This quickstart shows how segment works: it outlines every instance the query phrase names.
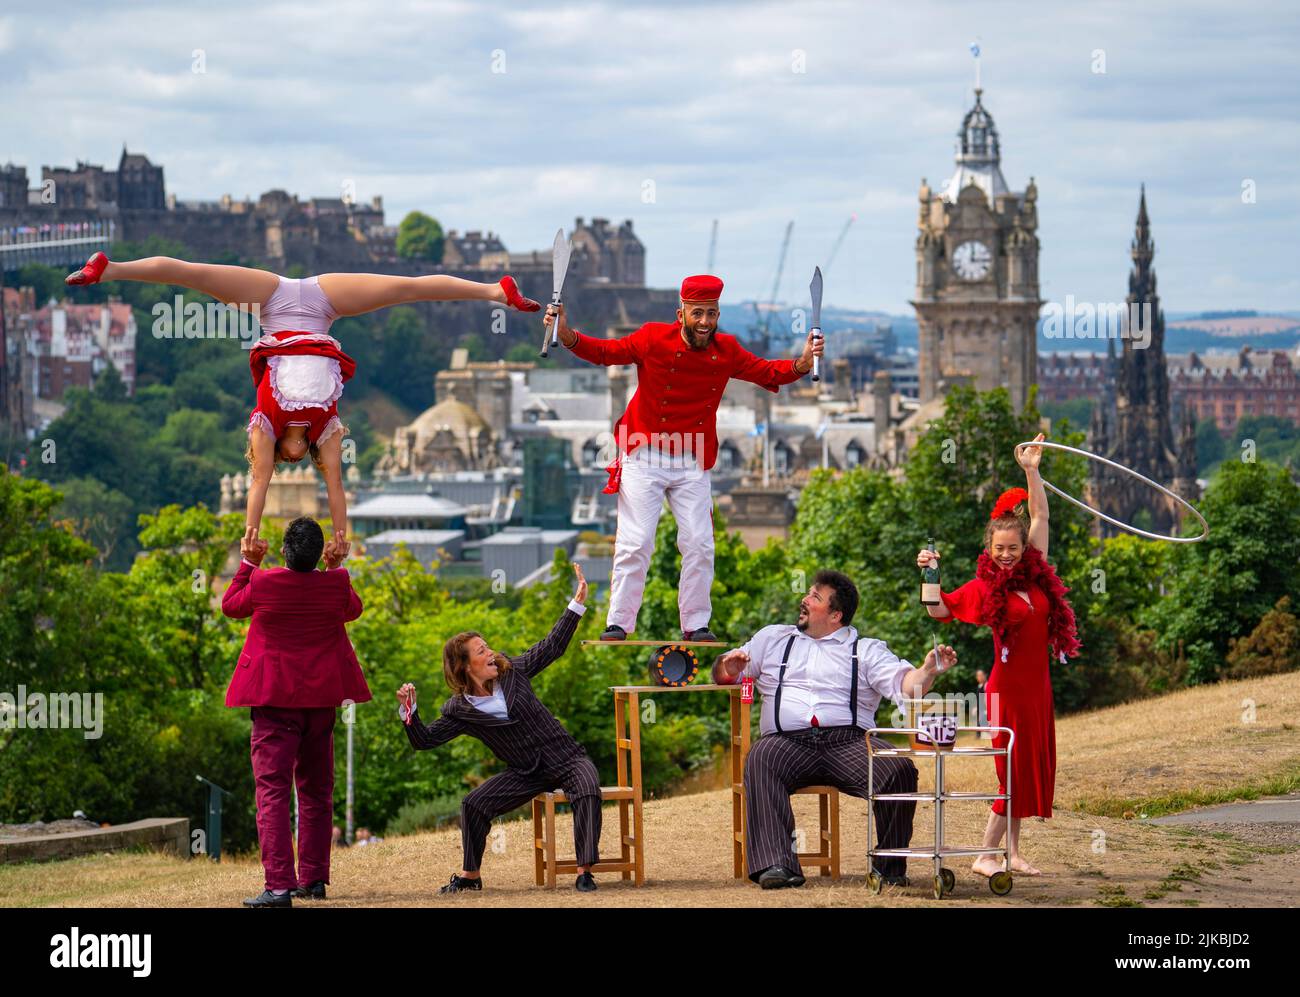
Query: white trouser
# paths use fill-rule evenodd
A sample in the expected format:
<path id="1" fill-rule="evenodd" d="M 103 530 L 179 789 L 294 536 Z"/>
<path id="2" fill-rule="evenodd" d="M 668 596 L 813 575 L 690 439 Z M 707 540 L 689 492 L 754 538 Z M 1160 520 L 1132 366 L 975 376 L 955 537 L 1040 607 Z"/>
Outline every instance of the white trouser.
<path id="1" fill-rule="evenodd" d="M 667 457 L 644 446 L 624 456 L 618 498 L 616 539 L 607 625 L 618 625 L 630 634 L 634 632 L 663 503 L 666 497 L 678 527 L 677 545 L 682 558 L 679 591 L 680 628 L 687 633 L 708 625 L 711 615 L 710 590 L 713 578 L 714 554 L 711 484 L 709 471 L 699 470 L 691 457 Z"/>

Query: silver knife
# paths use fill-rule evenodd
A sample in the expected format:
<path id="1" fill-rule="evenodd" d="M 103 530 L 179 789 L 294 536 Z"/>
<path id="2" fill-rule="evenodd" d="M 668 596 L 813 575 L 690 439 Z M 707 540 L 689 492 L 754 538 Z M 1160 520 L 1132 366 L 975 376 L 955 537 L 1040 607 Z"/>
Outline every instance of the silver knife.
<path id="1" fill-rule="evenodd" d="M 571 247 L 561 227 L 557 232 L 553 246 L 553 287 L 552 304 L 557 305 L 561 304 L 561 293 L 566 275 L 571 253 Z M 547 358 L 550 345 L 559 345 L 558 333 L 559 315 L 552 325 L 550 337 L 544 337 L 540 357 Z"/>
<path id="2" fill-rule="evenodd" d="M 820 317 L 823 289 L 823 280 L 820 268 L 816 267 L 810 287 L 812 306 L 812 334 L 817 341 L 823 337 L 820 326 Z M 820 380 L 820 357 L 814 356 L 812 372 L 812 380 L 815 382 Z"/>

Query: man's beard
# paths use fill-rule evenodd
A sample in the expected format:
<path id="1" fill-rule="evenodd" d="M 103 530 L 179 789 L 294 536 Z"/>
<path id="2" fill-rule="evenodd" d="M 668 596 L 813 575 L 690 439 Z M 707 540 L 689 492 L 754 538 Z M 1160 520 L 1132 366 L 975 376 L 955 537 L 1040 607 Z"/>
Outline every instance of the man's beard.
<path id="1" fill-rule="evenodd" d="M 809 619 L 807 615 L 801 613 L 796 624 L 797 629 L 801 632 L 805 632 L 809 624 Z"/>
<path id="2" fill-rule="evenodd" d="M 701 334 L 686 326 L 685 330 L 688 343 L 691 349 L 702 350 L 708 348 L 717 329 L 712 329 L 706 334 Z"/>

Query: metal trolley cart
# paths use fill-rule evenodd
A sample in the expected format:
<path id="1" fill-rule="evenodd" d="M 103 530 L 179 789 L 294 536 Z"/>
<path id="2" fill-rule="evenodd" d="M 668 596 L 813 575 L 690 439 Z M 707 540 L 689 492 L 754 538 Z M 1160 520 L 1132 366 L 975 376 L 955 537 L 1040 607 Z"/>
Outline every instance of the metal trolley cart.
<path id="1" fill-rule="evenodd" d="M 872 728 L 866 733 L 869 765 L 867 823 L 869 876 L 868 887 L 878 895 L 885 885 L 872 860 L 876 857 L 926 858 L 934 862 L 933 895 L 938 900 L 952 892 L 955 885 L 955 874 L 941 863 L 947 858 L 999 852 L 1003 857 L 1004 869 L 990 878 L 989 885 L 994 895 L 1005 896 L 1013 889 L 1008 849 L 944 844 L 944 807 L 947 802 L 976 800 L 985 801 L 1004 800 L 1010 813 L 1012 788 L 1010 760 L 1015 736 L 1009 727 L 961 726 L 956 731 L 997 734 L 1004 731 L 1008 736 L 1007 748 L 957 746 L 936 748 L 901 747 L 882 749 L 872 745 L 871 737 L 889 734 L 909 734 L 914 745 L 918 735 L 929 738 L 930 732 L 917 728 Z M 883 849 L 873 848 L 873 803 L 877 801 L 928 801 L 934 803 L 935 829 L 933 850 L 909 848 Z M 1004 755 L 1007 759 L 1006 794 L 958 793 L 946 791 L 944 778 L 946 757 L 986 757 Z M 874 759 L 878 756 L 919 756 L 933 755 L 935 762 L 934 792 L 876 794 L 874 790 Z"/>

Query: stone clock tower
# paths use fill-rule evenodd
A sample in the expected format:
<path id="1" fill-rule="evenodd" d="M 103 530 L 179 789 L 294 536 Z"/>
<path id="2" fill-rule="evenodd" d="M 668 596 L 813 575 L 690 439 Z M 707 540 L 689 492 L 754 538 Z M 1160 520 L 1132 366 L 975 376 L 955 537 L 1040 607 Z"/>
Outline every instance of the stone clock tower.
<path id="1" fill-rule="evenodd" d="M 955 174 L 937 194 L 922 179 L 916 244 L 917 280 L 915 306 L 919 329 L 919 391 L 922 404 L 939 396 L 946 379 L 966 376 L 981 391 L 1005 385 L 1017 410 L 1023 407 L 1036 376 L 1036 323 L 1042 303 L 1039 299 L 1036 188 L 1032 178 L 1023 193 L 1010 192 L 1001 172 L 999 141 L 993 120 L 981 102 L 981 89 L 975 88 L 975 102 L 959 130 Z"/>

